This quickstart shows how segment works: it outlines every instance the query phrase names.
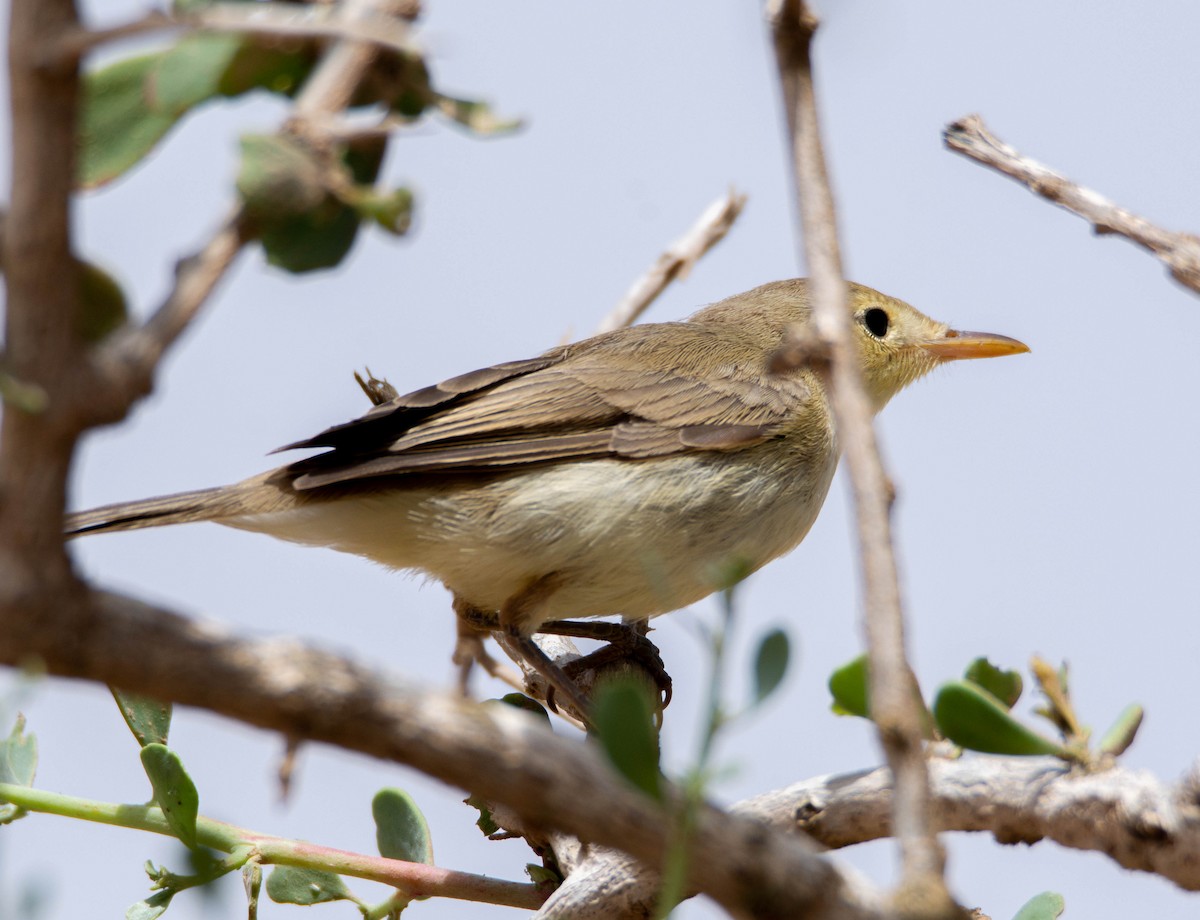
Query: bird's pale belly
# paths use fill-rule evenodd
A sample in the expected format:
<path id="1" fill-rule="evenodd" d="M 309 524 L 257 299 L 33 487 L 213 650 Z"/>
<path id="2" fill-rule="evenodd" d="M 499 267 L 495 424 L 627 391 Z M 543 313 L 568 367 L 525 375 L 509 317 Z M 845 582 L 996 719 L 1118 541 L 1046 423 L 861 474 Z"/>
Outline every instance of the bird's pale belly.
<path id="1" fill-rule="evenodd" d="M 738 455 L 714 454 L 655 459 L 651 462 L 600 460 L 572 463 L 499 478 L 470 488 L 393 490 L 264 516 L 226 521 L 233 526 L 365 556 L 392 568 L 422 570 L 474 606 L 497 611 L 537 583 L 546 588 L 523 618 L 529 622 L 620 614 L 630 618 L 652 616 L 680 608 L 713 593 L 736 565 L 752 571 L 796 546 L 810 529 L 827 491 L 836 461 L 827 449 L 819 462 L 803 461 L 783 448 L 764 445 Z M 764 476 L 764 465 L 776 468 Z"/>

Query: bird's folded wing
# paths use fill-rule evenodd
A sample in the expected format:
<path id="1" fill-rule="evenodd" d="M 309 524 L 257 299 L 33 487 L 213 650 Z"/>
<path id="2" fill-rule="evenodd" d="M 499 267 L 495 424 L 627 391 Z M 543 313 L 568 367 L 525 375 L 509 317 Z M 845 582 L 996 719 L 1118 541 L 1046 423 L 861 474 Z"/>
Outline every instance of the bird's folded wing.
<path id="1" fill-rule="evenodd" d="M 602 345 L 582 350 L 556 349 L 539 358 L 479 370 L 382 404 L 356 421 L 331 429 L 296 447 L 328 446 L 333 450 L 290 466 L 294 487 L 305 490 L 351 481 L 400 474 L 500 470 L 566 459 L 611 457 L 637 459 L 699 451 L 729 451 L 757 444 L 776 434 L 812 396 L 803 375 L 768 376 L 763 368 L 713 365 L 703 354 L 685 350 L 677 366 L 664 370 L 646 368 L 646 361 L 605 350 Z M 653 327 L 644 327 L 643 351 L 658 348 Z M 696 332 L 702 346 L 707 331 Z"/>

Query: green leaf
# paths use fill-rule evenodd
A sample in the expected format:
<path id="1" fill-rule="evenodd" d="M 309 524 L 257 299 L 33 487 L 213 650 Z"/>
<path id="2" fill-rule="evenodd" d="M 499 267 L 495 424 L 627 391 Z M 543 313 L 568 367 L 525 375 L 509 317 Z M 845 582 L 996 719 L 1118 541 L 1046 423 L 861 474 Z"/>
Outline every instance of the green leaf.
<path id="1" fill-rule="evenodd" d="M 828 686 L 833 698 L 832 710 L 839 715 L 853 715 L 869 719 L 869 701 L 867 677 L 867 656 L 864 654 L 835 670 L 829 679 Z"/>
<path id="2" fill-rule="evenodd" d="M 273 223 L 262 228 L 259 237 L 269 264 L 293 273 L 301 273 L 334 267 L 340 263 L 352 247 L 360 226 L 360 218 L 353 209 L 336 202 L 329 202 L 320 208 L 308 214 Z"/>
<path id="3" fill-rule="evenodd" d="M 198 794 L 194 784 L 184 768 L 180 757 L 160 743 L 150 743 L 141 748 L 141 760 L 154 792 L 154 801 L 162 810 L 167 823 L 178 838 L 189 848 L 197 847 L 196 826 L 198 811 Z"/>
<path id="4" fill-rule="evenodd" d="M 1020 673 L 1013 670 L 1005 671 L 995 666 L 985 656 L 976 659 L 969 665 L 964 674 L 965 679 L 978 685 L 993 695 L 1010 710 L 1019 699 L 1023 690 L 1023 682 Z"/>
<path id="5" fill-rule="evenodd" d="M 424 815 L 408 793 L 394 788 L 384 788 L 377 793 L 372 802 L 372 811 L 376 827 L 376 836 L 379 853 L 388 858 L 432 865 L 434 861 L 430 830 Z"/>
<path id="6" fill-rule="evenodd" d="M 528 876 L 535 885 L 543 887 L 548 887 L 552 889 L 557 888 L 563 881 L 562 876 L 557 873 L 553 870 L 543 865 L 527 863 L 525 869 Z"/>
<path id="7" fill-rule="evenodd" d="M 266 888 L 268 896 L 275 902 L 302 905 L 310 905 L 341 900 L 353 900 L 353 896 L 339 875 L 322 870 L 279 865 L 267 878 Z"/>
<path id="8" fill-rule="evenodd" d="M 951 681 L 941 687 L 934 702 L 933 711 L 938 727 L 942 734 L 960 747 L 987 753 L 1015 755 L 1044 755 L 1067 756 L 1063 746 L 1034 732 L 1011 716 L 1003 703 L 974 683 L 963 681 Z"/>
<path id="9" fill-rule="evenodd" d="M 786 674 L 790 655 L 790 646 L 787 634 L 778 628 L 764 635 L 760 642 L 756 653 L 754 670 L 755 686 L 754 706 L 760 704 L 778 688 Z"/>
<path id="10" fill-rule="evenodd" d="M 36 772 L 38 754 L 36 736 L 24 734 L 25 720 L 24 715 L 18 715 L 10 735 L 0 743 L 0 782 L 28 787 L 32 785 Z"/>
<path id="11" fill-rule="evenodd" d="M 465 127 L 475 134 L 488 136 L 511 133 L 521 128 L 524 124 L 520 118 L 505 119 L 497 117 L 488 104 L 479 101 L 455 98 L 438 94 L 436 101 L 437 108 L 444 116 Z"/>
<path id="12" fill-rule="evenodd" d="M 1099 745 L 1099 749 L 1102 753 L 1118 756 L 1124 752 L 1133 742 L 1144 717 L 1144 710 L 1140 705 L 1131 704 L 1122 711 L 1113 724 L 1104 734 Z"/>
<path id="13" fill-rule="evenodd" d="M 118 282 L 109 273 L 89 262 L 78 260 L 80 295 L 79 301 L 80 313 L 76 321 L 77 332 L 85 342 L 93 343 L 98 342 L 124 324 L 127 318 L 128 306 L 124 293 Z"/>
<path id="14" fill-rule="evenodd" d="M 278 221 L 284 218 L 307 214 L 330 200 L 322 166 L 310 148 L 295 138 L 282 135 L 252 135 L 241 137 L 241 165 L 235 184 L 245 205 L 249 217 L 264 221 Z"/>
<path id="15" fill-rule="evenodd" d="M 224 75 L 247 40 L 235 33 L 194 33 L 183 37 L 165 53 L 147 76 L 146 90 L 150 108 L 159 113 L 180 116 L 199 104 L 222 94 L 222 83 Z"/>
<path id="16" fill-rule="evenodd" d="M 162 703 L 153 699 L 124 691 L 114 687 L 109 688 L 127 725 L 140 745 L 156 744 L 165 745 L 167 741 L 172 714 L 172 707 L 170 703 Z"/>
<path id="17" fill-rule="evenodd" d="M 360 216 L 373 221 L 390 233 L 397 236 L 405 234 L 411 228 L 413 205 L 413 194 L 406 188 L 398 188 L 383 192 L 377 191 L 371 187 L 355 186 L 349 195 L 345 194 L 341 196 Z"/>
<path id="18" fill-rule="evenodd" d="M 535 699 L 518 692 L 511 692 L 499 699 L 491 701 L 505 704 L 531 713 L 544 719 L 547 725 L 551 725 L 551 718 L 545 707 Z"/>
<path id="19" fill-rule="evenodd" d="M 594 702 L 593 719 L 595 731 L 606 754 L 617 771 L 635 787 L 656 800 L 661 800 L 658 739 L 651 706 L 644 688 L 629 680 L 616 679 L 599 686 Z"/>
<path id="20" fill-rule="evenodd" d="M 489 837 L 501 830 L 495 821 L 491 812 L 489 803 L 479 795 L 473 795 L 464 800 L 464 803 L 478 811 L 479 817 L 475 823 L 484 835 Z"/>
<path id="21" fill-rule="evenodd" d="M 179 114 L 152 110 L 146 92 L 146 81 L 166 53 L 159 52 L 122 60 L 85 76 L 82 94 L 79 159 L 80 185 L 85 188 L 95 188 L 120 176 L 147 155 L 177 121 Z"/>
<path id="22" fill-rule="evenodd" d="M 1037 895 L 1024 904 L 1014 916 L 1012 920 L 1055 920 L 1065 911 L 1065 902 L 1063 896 L 1055 892 L 1048 891 Z"/>
<path id="23" fill-rule="evenodd" d="M 125 916 L 126 920 L 155 920 L 167 910 L 176 891 L 168 889 L 158 891 L 143 900 L 136 903 L 127 909 Z"/>

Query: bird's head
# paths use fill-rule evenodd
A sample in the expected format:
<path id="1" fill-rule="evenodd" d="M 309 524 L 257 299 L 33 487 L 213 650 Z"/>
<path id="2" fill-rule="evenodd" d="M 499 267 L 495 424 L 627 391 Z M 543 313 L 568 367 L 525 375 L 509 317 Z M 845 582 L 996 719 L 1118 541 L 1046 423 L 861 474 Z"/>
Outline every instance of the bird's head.
<path id="1" fill-rule="evenodd" d="M 859 350 L 864 386 L 877 412 L 905 386 L 946 362 L 954 360 L 1003 356 L 1028 352 L 1029 348 L 1020 341 L 998 334 L 958 331 L 925 315 L 908 304 L 862 285 L 850 284 L 848 302 L 852 317 L 852 334 Z"/>

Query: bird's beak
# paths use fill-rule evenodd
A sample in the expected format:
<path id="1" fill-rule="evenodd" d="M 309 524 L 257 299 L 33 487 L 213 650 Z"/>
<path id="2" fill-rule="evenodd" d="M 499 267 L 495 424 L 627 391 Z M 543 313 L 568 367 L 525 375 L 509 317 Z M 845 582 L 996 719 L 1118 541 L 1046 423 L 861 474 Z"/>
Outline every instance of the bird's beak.
<path id="1" fill-rule="evenodd" d="M 941 338 L 920 343 L 920 347 L 944 361 L 964 359 L 987 358 L 1025 353 L 1030 351 L 1029 347 L 1018 340 L 998 334 L 947 330 Z"/>

